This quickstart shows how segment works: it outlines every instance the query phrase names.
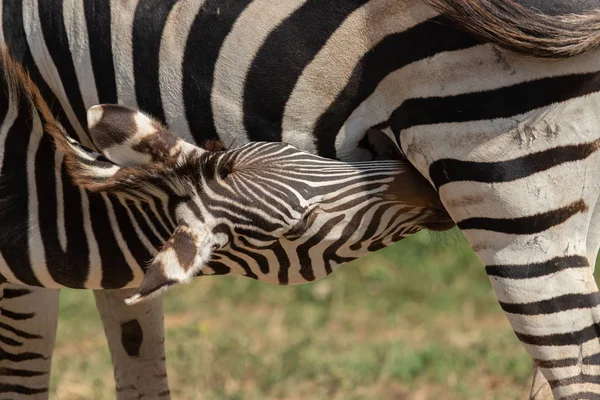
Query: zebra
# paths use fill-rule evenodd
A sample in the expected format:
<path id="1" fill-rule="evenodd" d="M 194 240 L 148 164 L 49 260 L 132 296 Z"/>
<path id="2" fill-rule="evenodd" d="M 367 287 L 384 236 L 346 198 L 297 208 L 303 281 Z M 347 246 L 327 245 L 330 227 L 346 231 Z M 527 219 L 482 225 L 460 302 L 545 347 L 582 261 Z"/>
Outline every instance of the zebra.
<path id="1" fill-rule="evenodd" d="M 63 107 L 59 116 L 69 134 L 86 145 L 85 110 L 95 103 L 118 103 L 146 111 L 193 144 L 219 139 L 228 147 L 258 140 L 282 141 L 308 152 L 347 161 L 368 160 L 378 153 L 370 132 L 383 131 L 438 192 L 444 205 L 486 267 L 493 288 L 515 332 L 534 361 L 537 373 L 533 393 L 544 399 L 541 390 L 552 390 L 555 398 L 598 398 L 597 289 L 592 273 L 599 244 L 596 207 L 599 51 L 599 4 L 591 0 L 333 0 L 325 2 L 294 0 L 274 3 L 268 0 L 94 1 L 64 0 L 59 7 L 47 0 L 3 0 L 1 37 L 14 56 L 27 67 L 49 103 Z"/>
<path id="2" fill-rule="evenodd" d="M 188 282 L 193 276 L 235 274 L 278 284 L 298 284 L 323 278 L 345 263 L 391 244 L 424 228 L 447 229 L 454 225 L 441 204 L 433 188 L 404 161 L 385 161 L 346 163 L 305 153 L 290 145 L 274 142 L 254 142 L 226 151 L 205 150 L 184 141 L 141 112 L 117 105 L 96 105 L 87 112 L 90 137 L 99 153 L 70 138 L 57 121 L 34 84 L 19 65 L 6 56 L 0 62 L 3 66 L 0 88 L 1 141 L 0 218 L 1 281 L 21 285 L 96 289 L 134 287 L 137 293 L 125 300 L 130 306 L 157 296 L 171 286 Z M 116 252 L 95 271 L 89 262 L 90 254 L 81 254 L 81 243 L 69 244 L 75 234 L 83 234 L 75 226 L 92 213 L 98 214 L 100 205 L 105 205 L 103 218 L 116 221 L 121 234 L 118 246 L 126 245 L 131 251 L 126 263 L 120 261 Z M 59 177 L 63 186 L 64 219 L 56 223 L 55 204 L 35 199 L 49 193 L 41 182 Z M 47 388 L 7 383 L 2 390 L 22 395 L 46 393 Z M 58 226 L 65 223 L 67 242 L 63 247 L 56 236 L 49 240 L 46 231 Z M 36 376 L 41 370 L 13 368 L 1 371 L 4 376 Z M 104 238 L 117 228 L 92 224 L 95 238 Z M 68 210 L 66 205 L 76 201 L 88 204 L 83 217 Z M 15 361 L 28 354 L 6 352 Z M 25 253 L 30 257 L 30 264 L 19 264 Z M 17 351 L 21 342 L 13 341 L 9 345 Z M 148 394 L 166 397 L 167 391 Z M 137 329 L 130 323 L 126 329 Z"/>

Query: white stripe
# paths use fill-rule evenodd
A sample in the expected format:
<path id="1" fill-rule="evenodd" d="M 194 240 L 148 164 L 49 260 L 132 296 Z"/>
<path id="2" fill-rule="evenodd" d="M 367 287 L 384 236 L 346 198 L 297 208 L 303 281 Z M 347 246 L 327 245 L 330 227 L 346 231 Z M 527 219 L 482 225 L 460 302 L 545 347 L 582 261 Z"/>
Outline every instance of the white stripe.
<path id="1" fill-rule="evenodd" d="M 527 351 L 533 358 L 543 360 L 550 360 L 558 358 L 580 356 L 583 358 L 600 353 L 600 342 L 596 337 L 580 345 L 567 345 L 558 347 L 554 346 L 539 346 L 523 343 L 523 344 Z M 556 354 L 558 350 L 560 353 Z"/>
<path id="2" fill-rule="evenodd" d="M 513 280 L 496 277 L 489 277 L 497 297 L 498 301 L 510 303 L 524 303 L 534 301 L 541 301 L 559 296 L 575 293 L 590 293 L 596 290 L 595 288 L 584 286 L 584 282 L 589 281 L 591 274 L 590 270 L 583 268 L 576 268 L 558 272 L 552 275 L 548 275 L 536 278 L 532 278 L 517 280 Z"/>
<path id="3" fill-rule="evenodd" d="M 555 182 L 560 179 L 569 182 L 578 182 L 587 169 L 600 163 L 600 153 L 580 162 L 565 163 L 553 168 L 524 178 L 509 182 L 493 183 L 467 181 L 453 182 L 442 186 L 439 191 L 441 197 L 446 207 L 450 210 L 455 221 L 461 221 L 472 217 L 506 218 L 509 212 L 511 218 L 529 216 L 566 206 L 581 199 L 585 199 L 590 209 L 596 204 L 596 193 L 597 187 L 589 186 L 583 188 L 578 185 L 565 186 L 556 191 Z M 504 199 L 503 204 L 499 205 L 497 199 Z"/>
<path id="4" fill-rule="evenodd" d="M 18 101 L 14 97 L 14 93 L 9 93 L 9 100 L 8 109 L 4 119 L 1 123 L 0 128 L 0 165 L 4 164 L 3 163 L 4 153 L 6 151 L 5 147 L 5 143 L 9 132 L 15 122 L 18 115 Z"/>
<path id="5" fill-rule="evenodd" d="M 506 314 L 515 332 L 539 336 L 568 333 L 578 331 L 588 327 L 595 323 L 594 319 L 600 317 L 600 306 L 590 308 L 576 309 L 556 313 L 537 315 L 518 315 L 507 313 Z"/>
<path id="6" fill-rule="evenodd" d="M 132 40 L 134 15 L 137 1 L 110 0 L 111 20 L 111 35 L 113 59 L 118 100 L 118 103 L 133 108 L 137 108 L 137 104 L 135 91 L 134 70 Z"/>
<path id="7" fill-rule="evenodd" d="M 243 11 L 233 26 L 229 34 L 223 43 L 215 67 L 213 88 L 211 98 L 215 126 L 219 136 L 224 143 L 226 147 L 247 143 L 249 140 L 245 131 L 243 109 L 243 99 L 246 76 L 253 60 L 270 33 L 286 18 L 304 4 L 307 0 L 287 0 L 274 5 L 272 0 L 255 0 Z"/>
<path id="8" fill-rule="evenodd" d="M 25 31 L 28 44 L 35 63 L 39 70 L 45 82 L 50 86 L 57 97 L 71 125 L 77 134 L 80 142 L 88 147 L 92 147 L 92 144 L 76 116 L 69 102 L 57 69 L 53 62 L 44 40 L 43 32 L 42 31 L 37 0 L 23 0 L 23 24 Z"/>
<path id="9" fill-rule="evenodd" d="M 182 66 L 185 48 L 191 27 L 200 9 L 204 4 L 204 0 L 180 0 L 173 7 L 168 16 L 162 35 L 159 54 L 159 73 L 160 93 L 166 120 L 170 129 L 180 137 L 192 143 L 194 142 L 185 114 Z"/>
<path id="10" fill-rule="evenodd" d="M 55 150 L 55 157 L 56 190 L 57 212 L 57 222 L 58 238 L 62 251 L 66 252 L 67 241 L 66 232 L 64 208 L 64 201 L 63 184 L 61 170 L 62 165 L 64 156 L 61 152 Z"/>
<path id="11" fill-rule="evenodd" d="M 593 398 L 595 399 L 600 398 L 600 385 L 593 383 L 576 383 L 576 384 L 560 386 L 560 398 L 565 398 L 569 396 L 573 396 L 578 395 L 577 398 L 586 399 Z M 593 397 L 580 397 L 582 392 L 586 392 L 593 393 Z"/>
<path id="12" fill-rule="evenodd" d="M 3 22 L 3 8 L 4 8 L 3 4 L 0 4 L 0 43 L 1 43 L 3 47 L 7 47 L 6 44 L 4 34 L 4 26 L 2 22 Z"/>
<path id="13" fill-rule="evenodd" d="M 64 22 L 73 63 L 84 105 L 86 109 L 99 103 L 91 59 L 90 52 L 87 25 L 85 19 L 83 0 L 64 0 L 63 7 Z"/>
<path id="14" fill-rule="evenodd" d="M 16 277 L 8 265 L 3 256 L 1 250 L 0 252 L 0 273 L 10 283 L 23 284 L 23 282 L 16 278 Z"/>

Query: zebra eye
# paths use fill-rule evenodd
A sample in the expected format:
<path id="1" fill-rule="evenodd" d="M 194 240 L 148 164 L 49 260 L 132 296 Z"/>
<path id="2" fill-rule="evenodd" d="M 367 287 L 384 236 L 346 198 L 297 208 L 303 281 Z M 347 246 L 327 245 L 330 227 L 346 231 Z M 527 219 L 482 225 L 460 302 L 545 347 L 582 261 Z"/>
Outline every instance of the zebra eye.
<path id="1" fill-rule="evenodd" d="M 220 179 L 224 179 L 227 178 L 232 171 L 231 166 L 227 165 L 222 165 L 218 170 L 218 174 Z"/>

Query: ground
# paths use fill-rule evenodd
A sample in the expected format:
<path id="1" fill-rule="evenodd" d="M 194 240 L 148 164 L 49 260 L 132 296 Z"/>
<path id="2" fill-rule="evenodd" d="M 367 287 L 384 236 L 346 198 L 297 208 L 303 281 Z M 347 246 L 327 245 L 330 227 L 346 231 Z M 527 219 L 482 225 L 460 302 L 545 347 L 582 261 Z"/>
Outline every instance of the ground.
<path id="1" fill-rule="evenodd" d="M 327 400 L 523 399 L 528 394 L 531 365 L 528 357 L 512 331 L 495 298 L 483 268 L 460 233 L 434 234 L 423 232 L 394 246 L 346 266 L 326 279 L 313 284 L 294 287 L 273 287 L 244 278 L 226 277 L 197 279 L 190 285 L 170 291 L 165 297 L 168 373 L 173 399 L 244 400 L 304 399 Z M 114 399 L 114 381 L 105 339 L 91 292 L 68 290 L 61 293 L 61 310 L 51 389 L 53 399 Z"/>

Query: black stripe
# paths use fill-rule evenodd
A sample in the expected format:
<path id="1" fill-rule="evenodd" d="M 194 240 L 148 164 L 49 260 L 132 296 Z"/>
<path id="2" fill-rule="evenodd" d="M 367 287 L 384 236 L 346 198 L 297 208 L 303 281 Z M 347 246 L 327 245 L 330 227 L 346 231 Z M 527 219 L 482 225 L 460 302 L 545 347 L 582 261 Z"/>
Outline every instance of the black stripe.
<path id="1" fill-rule="evenodd" d="M 600 353 L 595 353 L 597 354 L 586 356 L 583 360 L 583 364 L 588 365 L 596 365 L 600 366 Z"/>
<path id="2" fill-rule="evenodd" d="M 9 325 L 2 322 L 0 322 L 0 329 L 10 332 L 22 338 L 27 339 L 42 339 L 43 337 L 39 335 L 35 334 L 32 334 L 22 330 L 13 327 Z"/>
<path id="3" fill-rule="evenodd" d="M 600 366 L 600 353 L 597 353 L 586 357 L 582 359 L 576 358 L 569 358 L 554 360 L 534 360 L 536 365 L 541 368 L 551 369 L 552 368 L 563 368 L 578 365 L 580 361 L 584 365 L 589 366 L 591 365 L 596 366 Z"/>
<path id="4" fill-rule="evenodd" d="M 117 242 L 108 217 L 108 210 L 104 198 L 99 194 L 89 193 L 89 207 L 92 225 L 92 228 L 95 234 L 102 266 L 102 277 L 101 284 L 102 288 L 109 289 L 122 288 L 133 279 L 133 275 Z"/>
<path id="5" fill-rule="evenodd" d="M 562 397 L 560 397 L 560 400 L 573 400 L 592 399 L 596 399 L 600 398 L 600 393 L 596 392 L 591 392 L 585 391 L 583 392 L 577 392 L 577 393 Z"/>
<path id="6" fill-rule="evenodd" d="M 581 361 L 577 358 L 564 358 L 566 359 L 552 360 L 541 360 L 535 359 L 534 362 L 539 368 L 544 368 L 548 369 L 555 368 L 563 368 L 577 365 Z"/>
<path id="7" fill-rule="evenodd" d="M 128 200 L 127 203 L 127 207 L 131 212 L 135 220 L 145 236 L 156 249 L 159 249 L 163 244 L 162 240 L 160 240 L 152 230 L 148 223 L 140 211 L 135 202 Z"/>
<path id="8" fill-rule="evenodd" d="M 55 166 L 55 146 L 49 135 L 44 135 L 40 143 L 35 162 L 36 184 L 38 199 L 38 211 L 39 229 L 50 275 L 58 284 L 72 288 L 83 288 L 89 272 L 89 254 L 85 231 L 83 224 L 83 215 L 79 190 L 74 186 L 63 162 L 60 169 Z M 57 169 L 61 173 L 63 190 L 60 194 L 63 199 L 64 219 L 67 244 L 66 252 L 62 249 L 59 239 L 58 224 L 64 222 L 58 220 L 58 212 L 56 174 Z"/>
<path id="9" fill-rule="evenodd" d="M 286 251 L 282 247 L 280 243 L 273 243 L 270 247 L 277 259 L 278 280 L 280 285 L 287 285 L 289 282 L 289 270 L 291 266 L 291 263 Z"/>
<path id="10" fill-rule="evenodd" d="M 244 254 L 254 259 L 254 261 L 259 268 L 262 274 L 267 274 L 270 272 L 270 268 L 269 263 L 267 258 L 261 254 L 251 250 L 254 246 L 244 237 L 239 237 L 239 241 L 241 242 L 244 247 L 241 247 L 233 244 L 231 249 L 239 251 Z"/>
<path id="11" fill-rule="evenodd" d="M 213 268 L 214 274 L 212 275 L 226 275 L 230 273 L 231 271 L 230 267 L 217 260 L 213 260 L 208 263 L 208 265 L 212 270 Z M 207 276 L 203 273 L 202 269 L 195 274 L 196 278 L 198 276 Z M 214 252 L 216 253 L 212 256 L 217 256 L 217 252 Z"/>
<path id="12" fill-rule="evenodd" d="M 161 201 L 155 198 L 154 201 L 155 208 L 157 213 L 161 220 L 166 224 L 166 228 L 171 232 L 175 230 L 175 226 L 173 226 L 173 224 L 170 218 L 168 218 L 163 208 L 163 205 Z M 166 237 L 170 237 L 170 232 Z"/>
<path id="13" fill-rule="evenodd" d="M 296 251 L 300 264 L 300 275 L 306 280 L 310 282 L 314 281 L 316 279 L 312 265 L 311 259 L 309 253 L 311 248 L 319 244 L 336 225 L 344 219 L 344 215 L 339 215 L 329 220 L 321 226 L 317 232 L 312 235 L 309 239 L 297 247 Z"/>
<path id="14" fill-rule="evenodd" d="M 337 2 L 314 0 L 309 0 L 271 32 L 259 50 L 250 68 L 245 82 L 244 95 L 244 124 L 251 141 L 281 141 L 282 120 L 286 103 L 304 69 L 313 59 L 333 33 L 353 11 L 365 4 L 367 0 L 352 0 Z"/>
<path id="15" fill-rule="evenodd" d="M 33 377 L 47 375 L 47 372 L 41 371 L 36 371 L 19 369 L 9 368 L 0 368 L 0 375 L 3 376 L 29 377 Z"/>
<path id="16" fill-rule="evenodd" d="M 345 88 L 341 91 L 325 113 L 320 117 L 314 128 L 314 136 L 317 141 L 317 148 L 320 155 L 331 158 L 335 158 L 335 141 L 336 135 L 355 109 L 374 92 L 378 85 L 388 74 L 409 64 L 435 55 L 441 52 L 457 50 L 471 47 L 480 43 L 467 33 L 453 28 L 446 23 L 444 18 L 437 17 L 431 20 L 418 25 L 404 32 L 392 34 L 386 37 L 369 51 L 357 64 Z"/>
<path id="17" fill-rule="evenodd" d="M 48 388 L 33 388 L 21 385 L 15 384 L 4 384 L 0 383 L 0 393 L 8 393 L 8 392 L 26 395 L 32 395 L 37 394 L 44 393 L 48 392 Z"/>
<path id="18" fill-rule="evenodd" d="M 141 241 L 123 204 L 111 196 L 111 201 L 118 225 L 118 226 L 126 245 L 136 261 L 143 270 L 149 263 L 153 258 L 153 256 L 146 248 Z"/>
<path id="19" fill-rule="evenodd" d="M 163 30 L 172 7 L 176 4 L 176 0 L 140 0 L 137 5 L 135 11 L 132 32 L 133 62 L 136 95 L 138 107 L 143 111 L 150 114 L 164 124 L 166 124 L 160 93 L 159 68 L 159 57 L 161 41 Z"/>
<path id="20" fill-rule="evenodd" d="M 58 71 L 59 76 L 67 98 L 78 120 L 82 127 L 86 127 L 86 109 L 84 105 L 71 55 L 66 29 L 64 23 L 62 9 L 55 0 L 38 0 L 38 9 L 40 17 L 40 24 L 43 34 L 43 38 L 49 53 Z"/>
<path id="21" fill-rule="evenodd" d="M 578 345 L 597 338 L 600 331 L 600 324 L 595 323 L 578 331 L 573 331 L 564 333 L 545 335 L 532 335 L 515 332 L 516 335 L 520 341 L 526 344 L 541 346 L 557 346 Z"/>
<path id="22" fill-rule="evenodd" d="M 526 155 L 515 159 L 498 162 L 475 162 L 452 159 L 440 159 L 431 164 L 429 170 L 430 177 L 438 189 L 443 185 L 450 182 L 467 181 L 484 182 L 488 183 L 509 182 L 526 177 L 565 163 L 582 160 L 597 151 L 600 146 L 600 139 L 592 142 L 575 145 L 560 146 L 547 150 Z"/>
<path id="23" fill-rule="evenodd" d="M 583 373 L 576 376 L 568 378 L 564 378 L 556 380 L 550 380 L 548 381 L 551 388 L 555 389 L 554 388 L 576 384 L 589 384 L 589 383 L 593 384 L 600 385 L 600 376 L 594 375 L 588 375 Z M 600 397 L 600 393 L 596 393 L 595 398 Z M 581 399 L 584 397 L 578 397 Z"/>
<path id="24" fill-rule="evenodd" d="M 254 273 L 246 261 L 242 258 L 235 255 L 231 251 L 225 252 L 220 252 L 216 251 L 222 256 L 228 259 L 232 262 L 239 265 L 245 272 L 245 276 L 253 279 L 258 280 L 258 276 Z M 240 253 L 244 254 L 244 251 L 237 246 L 234 245 L 234 237 L 233 233 L 228 225 L 224 224 L 219 224 L 212 230 L 213 234 L 217 234 L 222 233 L 228 236 L 228 243 L 230 243 L 231 249 Z M 218 263 L 215 263 L 218 269 Z"/>
<path id="25" fill-rule="evenodd" d="M 11 311 L 4 308 L 0 308 L 0 315 L 7 318 L 14 320 L 27 320 L 33 318 L 37 314 L 33 312 L 29 313 L 23 313 Z"/>
<path id="26" fill-rule="evenodd" d="M 30 227 L 29 220 L 29 204 L 26 159 L 31 156 L 28 152 L 28 147 L 31 136 L 31 128 L 32 116 L 26 111 L 30 108 L 24 98 L 19 100 L 19 114 L 15 122 L 7 133 L 5 143 L 5 149 L 2 166 L 0 173 L 3 183 L 0 187 L 0 199 L 9 199 L 11 204 L 3 206 L 2 219 L 2 224 L 5 228 L 0 233 L 0 250 L 7 264 L 17 279 L 28 285 L 35 286 L 42 286 L 33 271 L 29 255 L 28 236 Z"/>
<path id="27" fill-rule="evenodd" d="M 537 233 L 547 230 L 554 226 L 560 225 L 575 215 L 587 211 L 587 206 L 583 200 L 579 200 L 567 206 L 547 212 L 536 214 L 532 216 L 516 218 L 471 218 L 461 221 L 456 225 L 462 230 L 477 229 L 497 232 L 511 234 L 518 234 L 523 235 Z"/>
<path id="28" fill-rule="evenodd" d="M 4 288 L 3 293 L 3 299 L 11 299 L 21 297 L 29 294 L 33 292 L 29 289 L 23 288 L 16 289 L 8 288 Z"/>
<path id="29" fill-rule="evenodd" d="M 150 204 L 146 202 L 141 203 L 142 212 L 147 216 L 149 221 L 156 230 L 158 234 L 167 240 L 171 235 L 163 225 L 158 217 L 151 208 Z M 164 222 L 168 224 L 168 220 Z M 162 242 L 159 244 L 162 246 Z"/>
<path id="30" fill-rule="evenodd" d="M 185 115 L 189 123 L 190 129 L 196 143 L 201 144 L 208 139 L 218 139 L 212 113 L 211 94 L 214 76 L 214 68 L 223 42 L 230 31 L 232 26 L 245 8 L 253 0 L 206 0 L 193 23 L 186 44 L 182 66 L 185 110 Z"/>
<path id="31" fill-rule="evenodd" d="M 322 255 L 325 267 L 325 271 L 329 276 L 333 271 L 332 261 L 338 265 L 346 263 L 355 259 L 357 257 L 343 257 L 338 254 L 338 250 L 343 246 L 348 243 L 349 238 L 354 234 L 358 227 L 367 225 L 372 231 L 367 229 L 363 238 L 354 243 L 359 248 L 363 247 L 364 240 L 373 235 L 374 231 L 378 226 L 379 219 L 388 207 L 384 206 L 380 207 L 370 219 L 370 221 L 365 221 L 364 216 L 378 205 L 372 203 L 368 206 L 362 207 L 357 211 L 353 213 L 351 219 L 344 227 L 340 236 L 336 241 L 332 243 L 323 251 Z M 369 236 L 365 236 L 367 232 L 371 232 Z"/>
<path id="32" fill-rule="evenodd" d="M 108 103 L 113 104 L 118 102 L 116 82 L 112 50 L 111 23 L 110 1 L 83 1 L 86 24 L 87 27 L 91 61 L 99 102 L 104 104 Z"/>
<path id="33" fill-rule="evenodd" d="M 600 304 L 600 291 L 588 294 L 568 294 L 541 301 L 526 303 L 511 303 L 499 302 L 503 310 L 508 313 L 523 315 L 536 315 L 551 314 L 576 309 L 587 309 L 595 307 Z"/>
<path id="34" fill-rule="evenodd" d="M 578 97 L 584 96 L 600 90 L 600 73 L 588 73 L 539 79 L 493 90 L 442 97 L 416 98 L 407 100 L 397 109 L 392 113 L 389 122 L 392 129 L 397 137 L 401 131 L 414 126 L 445 123 L 487 120 L 510 117 Z"/>
<path id="35" fill-rule="evenodd" d="M 588 268 L 589 264 L 587 258 L 582 256 L 572 255 L 568 256 L 556 257 L 544 262 L 520 265 L 492 265 L 486 266 L 486 271 L 489 276 L 510 279 L 526 279 L 552 275 L 567 269 L 576 268 Z"/>
<path id="36" fill-rule="evenodd" d="M 384 214 L 388 211 L 391 205 L 380 205 L 370 219 L 369 223 L 365 224 L 365 229 L 360 239 L 356 240 L 354 243 L 349 246 L 349 249 L 353 251 L 357 251 L 364 247 L 364 242 L 374 237 L 375 234 L 380 227 L 380 223 Z M 366 208 L 361 209 L 361 214 L 376 206 L 373 204 L 370 208 L 364 207 Z M 351 236 L 351 235 L 352 231 L 347 233 Z M 392 219 L 390 223 L 394 221 L 396 219 Z M 355 226 L 353 229 L 356 230 Z"/>
<path id="37" fill-rule="evenodd" d="M 23 344 L 22 342 L 18 341 L 0 334 L 0 342 L 1 342 L 14 347 L 22 346 Z"/>
<path id="38" fill-rule="evenodd" d="M 11 353 L 6 351 L 0 347 L 0 359 L 12 362 L 19 362 L 40 359 L 47 360 L 47 358 L 42 355 L 38 353 L 29 352 L 19 353 Z"/>

